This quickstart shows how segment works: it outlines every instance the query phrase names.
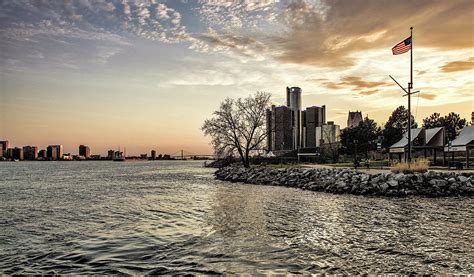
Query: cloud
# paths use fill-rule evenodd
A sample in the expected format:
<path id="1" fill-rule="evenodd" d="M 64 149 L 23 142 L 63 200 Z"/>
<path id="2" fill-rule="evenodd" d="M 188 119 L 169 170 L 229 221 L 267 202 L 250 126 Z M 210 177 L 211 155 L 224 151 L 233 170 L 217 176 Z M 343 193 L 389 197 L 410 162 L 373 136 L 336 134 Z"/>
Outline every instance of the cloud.
<path id="1" fill-rule="evenodd" d="M 371 95 L 375 94 L 379 92 L 379 90 L 375 89 L 376 90 L 371 90 L 363 91 L 359 92 L 359 94 L 364 95 Z"/>
<path id="2" fill-rule="evenodd" d="M 434 100 L 436 97 L 436 95 L 431 93 L 420 93 L 419 97 L 427 100 Z"/>
<path id="3" fill-rule="evenodd" d="M 446 1 L 436 0 L 421 0 L 404 6 L 395 0 L 379 1 L 363 0 L 343 1 L 339 0 L 249 1 L 201 1 L 184 4 L 172 1 L 161 2 L 136 0 L 132 1 L 79 0 L 75 1 L 5 1 L 1 3 L 2 16 L 0 20 L 0 37 L 2 41 L 13 40 L 33 41 L 42 36 L 96 38 L 102 34 L 118 41 L 127 41 L 136 38 L 167 43 L 182 43 L 189 48 L 201 52 L 222 52 L 241 56 L 243 61 L 250 59 L 276 61 L 280 63 L 296 64 L 330 68 L 348 68 L 356 64 L 362 52 L 375 49 L 386 49 L 389 56 L 391 47 L 408 35 L 407 21 L 415 25 L 414 42 L 415 47 L 429 47 L 443 49 L 472 49 L 472 17 L 474 17 L 471 1 L 467 0 Z M 362 80 L 346 80 L 356 87 L 361 86 L 370 90 L 371 83 L 354 83 Z M 325 85 L 334 88 L 350 84 L 333 84 L 328 81 Z M 31 27 L 48 23 L 37 30 Z"/>
<path id="4" fill-rule="evenodd" d="M 251 57 L 258 58 L 261 53 L 265 53 L 268 49 L 266 45 L 260 41 L 254 38 L 247 36 L 241 36 L 229 33 L 218 32 L 210 27 L 208 32 L 196 36 L 196 38 L 206 45 L 202 50 L 223 51 L 231 51 L 242 55 L 247 57 Z"/>
<path id="5" fill-rule="evenodd" d="M 386 49 L 389 56 L 391 47 L 409 35 L 407 22 L 414 25 L 414 46 L 444 49 L 468 49 L 472 47 L 472 20 L 474 13 L 471 1 L 467 0 L 452 1 L 428 0 L 417 1 L 408 5 L 402 4 L 398 1 L 369 1 L 365 0 L 343 1 L 333 1 L 323 0 L 321 5 L 317 6 L 308 1 L 292 1 L 279 16 L 279 20 L 287 26 L 287 31 L 270 35 L 277 59 L 283 62 L 333 67 L 343 67 L 353 65 L 358 52 L 378 48 Z"/>
<path id="6" fill-rule="evenodd" d="M 356 76 L 346 76 L 341 78 L 340 82 L 334 82 L 328 81 L 325 78 L 309 79 L 315 83 L 319 83 L 325 87 L 329 89 L 335 89 L 333 90 L 341 89 L 345 89 L 349 88 L 350 89 L 358 92 L 362 95 L 371 95 L 380 91 L 374 88 L 386 87 L 390 84 L 386 82 L 376 81 L 371 81 L 363 80 L 362 77 Z"/>
<path id="7" fill-rule="evenodd" d="M 463 61 L 457 61 L 449 62 L 442 66 L 441 69 L 442 72 L 450 72 L 465 71 L 474 69 L 474 57 L 472 57 L 467 60 Z"/>
<path id="8" fill-rule="evenodd" d="M 357 76 L 347 76 L 342 78 L 342 83 L 341 81 L 340 85 L 351 86 L 358 90 L 375 88 L 376 87 L 386 86 L 390 83 L 385 82 L 369 81 L 362 80 L 362 78 Z"/>

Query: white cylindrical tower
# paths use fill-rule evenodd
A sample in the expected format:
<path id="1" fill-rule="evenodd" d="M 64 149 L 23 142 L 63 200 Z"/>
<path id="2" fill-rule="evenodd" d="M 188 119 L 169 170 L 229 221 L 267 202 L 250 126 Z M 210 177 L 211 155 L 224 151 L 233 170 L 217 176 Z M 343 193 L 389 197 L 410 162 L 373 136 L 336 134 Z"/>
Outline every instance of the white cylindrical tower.
<path id="1" fill-rule="evenodd" d="M 287 106 L 291 109 L 292 113 L 293 143 L 293 149 L 296 150 L 301 148 L 302 142 L 302 130 L 301 107 L 301 88 L 297 87 L 290 87 L 292 88 L 287 87 Z"/>

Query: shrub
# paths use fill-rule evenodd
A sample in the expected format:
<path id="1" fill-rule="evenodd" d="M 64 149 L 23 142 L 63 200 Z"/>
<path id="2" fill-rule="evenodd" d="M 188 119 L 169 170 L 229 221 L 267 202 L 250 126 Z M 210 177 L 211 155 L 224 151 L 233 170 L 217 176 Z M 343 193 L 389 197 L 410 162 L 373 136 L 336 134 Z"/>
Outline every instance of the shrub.
<path id="1" fill-rule="evenodd" d="M 411 162 L 411 164 L 404 162 L 397 163 L 391 166 L 391 172 L 396 173 L 403 173 L 405 174 L 417 172 L 422 173 L 427 172 L 429 168 L 429 161 L 426 159 L 419 159 Z"/>

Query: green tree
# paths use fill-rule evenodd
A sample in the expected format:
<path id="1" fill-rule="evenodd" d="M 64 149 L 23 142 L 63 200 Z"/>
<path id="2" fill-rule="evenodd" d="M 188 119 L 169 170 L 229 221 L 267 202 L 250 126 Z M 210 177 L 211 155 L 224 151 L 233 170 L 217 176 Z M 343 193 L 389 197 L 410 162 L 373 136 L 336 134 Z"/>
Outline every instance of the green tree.
<path id="1" fill-rule="evenodd" d="M 360 122 L 358 126 L 352 128 L 348 128 L 344 129 L 341 133 L 341 151 L 346 154 L 350 154 L 351 155 L 355 153 L 356 145 L 357 143 L 357 153 L 364 153 L 365 157 L 368 158 L 368 153 L 372 150 L 376 150 L 376 142 L 377 138 L 381 135 L 381 128 L 371 119 L 366 116 L 363 121 Z"/>
<path id="2" fill-rule="evenodd" d="M 399 106 L 394 110 L 386 123 L 385 123 L 383 131 L 383 147 L 389 147 L 401 139 L 403 135 L 408 129 L 408 110 L 403 106 Z M 411 128 L 417 128 L 417 124 L 414 118 L 411 114 L 411 120 L 412 124 Z"/>
<path id="3" fill-rule="evenodd" d="M 423 120 L 423 128 L 429 128 L 444 127 L 446 132 L 446 136 L 449 141 L 454 140 L 457 135 L 459 135 L 460 131 L 467 125 L 467 120 L 461 118 L 459 114 L 452 112 L 445 116 L 441 117 L 440 114 L 435 112 L 428 117 Z"/>

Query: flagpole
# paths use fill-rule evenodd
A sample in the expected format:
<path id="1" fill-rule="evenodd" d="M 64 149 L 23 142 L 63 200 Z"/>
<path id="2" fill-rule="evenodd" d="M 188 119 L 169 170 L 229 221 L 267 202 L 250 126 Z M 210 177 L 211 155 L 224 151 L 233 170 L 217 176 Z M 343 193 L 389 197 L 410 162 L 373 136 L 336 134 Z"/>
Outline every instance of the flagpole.
<path id="1" fill-rule="evenodd" d="M 408 85 L 408 163 L 410 166 L 411 160 L 411 125 L 412 127 L 411 118 L 411 90 L 413 87 L 413 37 L 412 33 L 413 27 L 410 27 L 411 48 L 410 53 L 410 81 Z"/>

